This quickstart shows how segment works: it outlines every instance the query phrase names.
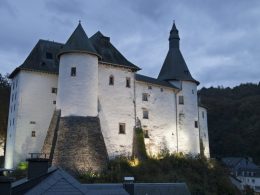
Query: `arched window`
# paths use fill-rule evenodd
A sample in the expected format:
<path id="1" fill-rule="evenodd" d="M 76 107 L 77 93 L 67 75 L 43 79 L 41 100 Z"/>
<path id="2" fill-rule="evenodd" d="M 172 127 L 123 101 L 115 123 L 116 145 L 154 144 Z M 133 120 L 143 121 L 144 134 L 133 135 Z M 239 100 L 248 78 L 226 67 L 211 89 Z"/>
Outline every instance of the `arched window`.
<path id="1" fill-rule="evenodd" d="M 109 78 L 109 85 L 114 85 L 114 76 L 112 74 Z"/>

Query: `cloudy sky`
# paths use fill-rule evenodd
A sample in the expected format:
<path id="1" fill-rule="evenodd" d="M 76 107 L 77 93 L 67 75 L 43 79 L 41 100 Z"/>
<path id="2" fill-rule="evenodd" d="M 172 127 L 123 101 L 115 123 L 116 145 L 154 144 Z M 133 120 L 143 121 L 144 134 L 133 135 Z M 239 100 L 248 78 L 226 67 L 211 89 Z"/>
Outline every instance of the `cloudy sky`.
<path id="1" fill-rule="evenodd" d="M 111 42 L 132 62 L 142 68 L 141 73 L 153 77 L 157 77 L 168 50 L 168 36 L 174 19 L 181 38 L 181 51 L 194 78 L 200 81 L 202 86 L 234 86 L 241 83 L 250 82 L 258 83 L 260 79 L 260 0 L 157 0 L 95 0 L 91 1 L 81 0 L 0 0 L 0 74 L 9 73 L 23 62 L 31 50 L 39 39 L 53 40 L 64 43 L 74 30 L 80 20 L 89 37 L 99 30 L 105 35 L 110 37 Z"/>

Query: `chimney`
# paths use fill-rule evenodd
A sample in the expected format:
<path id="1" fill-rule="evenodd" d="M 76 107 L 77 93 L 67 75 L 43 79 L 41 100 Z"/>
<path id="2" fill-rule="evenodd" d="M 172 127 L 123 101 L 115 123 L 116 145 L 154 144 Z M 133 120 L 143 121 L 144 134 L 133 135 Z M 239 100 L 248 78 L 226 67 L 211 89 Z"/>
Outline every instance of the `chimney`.
<path id="1" fill-rule="evenodd" d="M 134 177 L 124 177 L 124 182 L 123 187 L 130 195 L 134 195 Z"/>
<path id="2" fill-rule="evenodd" d="M 28 173 L 27 177 L 29 180 L 43 175 L 47 173 L 48 171 L 49 163 L 49 159 L 46 158 L 46 154 L 38 153 L 30 153 L 31 156 L 32 157 L 27 159 L 28 163 Z"/>
<path id="3" fill-rule="evenodd" d="M 11 195 L 11 184 L 14 180 L 14 178 L 7 176 L 6 177 L 4 173 L 7 172 L 13 171 L 10 169 L 0 169 L 0 186 L 1 194 L 6 195 Z"/>

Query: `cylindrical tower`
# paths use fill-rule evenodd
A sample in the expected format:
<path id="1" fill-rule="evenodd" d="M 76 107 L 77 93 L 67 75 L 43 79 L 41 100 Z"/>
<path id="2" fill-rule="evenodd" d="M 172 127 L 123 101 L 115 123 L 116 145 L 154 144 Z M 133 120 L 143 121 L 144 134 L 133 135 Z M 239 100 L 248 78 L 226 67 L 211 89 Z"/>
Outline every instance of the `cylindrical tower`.
<path id="1" fill-rule="evenodd" d="M 89 40 L 80 23 L 77 27 L 64 46 L 59 54 L 60 59 L 59 70 L 58 88 L 57 103 L 57 109 L 61 109 L 61 116 L 97 116 L 98 112 L 97 110 L 98 100 L 98 55 L 96 51 Z"/>
<path id="2" fill-rule="evenodd" d="M 158 79 L 170 82 L 175 86 L 179 88 L 179 90 L 176 94 L 176 120 L 177 152 L 197 154 L 200 152 L 199 138 L 198 117 L 197 91 L 197 85 L 200 83 L 194 79 L 191 75 L 179 48 L 180 46 L 179 42 L 180 40 L 178 31 L 174 23 L 170 32 L 169 41 L 169 49 L 166 58 L 159 74 Z"/>

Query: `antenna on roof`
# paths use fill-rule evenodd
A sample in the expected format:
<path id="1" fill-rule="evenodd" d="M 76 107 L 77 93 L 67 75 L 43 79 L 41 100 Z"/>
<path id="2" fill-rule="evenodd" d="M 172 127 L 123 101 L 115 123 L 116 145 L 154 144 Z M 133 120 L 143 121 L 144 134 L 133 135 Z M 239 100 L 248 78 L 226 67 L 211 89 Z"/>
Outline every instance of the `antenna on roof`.
<path id="1" fill-rule="evenodd" d="M 175 24 L 175 20 L 173 20 L 173 24 Z"/>
<path id="2" fill-rule="evenodd" d="M 81 24 L 81 20 L 79 20 L 79 24 Z"/>

